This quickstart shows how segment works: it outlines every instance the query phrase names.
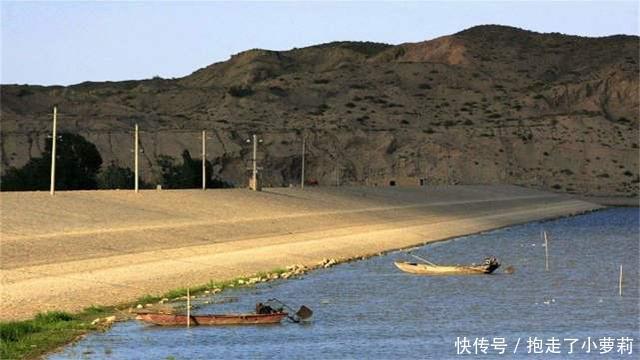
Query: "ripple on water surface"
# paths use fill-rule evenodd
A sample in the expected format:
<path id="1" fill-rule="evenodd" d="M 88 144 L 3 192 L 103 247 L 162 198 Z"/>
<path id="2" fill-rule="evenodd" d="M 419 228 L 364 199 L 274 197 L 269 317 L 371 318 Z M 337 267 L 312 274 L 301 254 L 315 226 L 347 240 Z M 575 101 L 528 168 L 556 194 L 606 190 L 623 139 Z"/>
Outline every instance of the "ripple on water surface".
<path id="1" fill-rule="evenodd" d="M 500 270 L 493 276 L 451 277 L 425 277 L 403 273 L 394 267 L 393 260 L 412 258 L 400 252 L 312 272 L 297 280 L 259 284 L 256 288 L 227 291 L 221 296 L 238 296 L 238 302 L 212 305 L 197 310 L 203 313 L 250 312 L 256 302 L 275 297 L 294 305 L 305 304 L 314 310 L 313 321 L 302 325 L 285 322 L 279 325 L 238 327 L 158 328 L 133 321 L 117 324 L 107 333 L 95 333 L 55 354 L 50 359 L 86 358 L 143 359 L 260 358 L 458 358 L 455 340 L 466 336 L 471 342 L 470 353 L 474 353 L 473 341 L 483 337 L 492 343 L 496 337 L 505 339 L 510 358 L 519 337 L 521 342 L 515 356 L 529 359 L 537 356 L 527 353 L 526 340 L 530 337 L 537 337 L 545 342 L 553 336 L 561 341 L 559 358 L 568 356 L 569 344 L 565 339 L 579 339 L 574 345 L 574 355 L 586 357 L 586 348 L 580 348 L 589 337 L 597 343 L 599 338 L 628 336 L 639 342 L 638 274 L 639 270 L 639 210 L 635 208 L 613 209 L 540 223 L 530 223 L 416 248 L 415 253 L 441 263 L 464 263 L 479 262 L 487 255 L 496 255 L 505 266 L 513 265 L 516 273 L 508 275 Z M 541 228 L 550 234 L 550 272 L 544 272 L 544 251 Z M 624 297 L 618 297 L 618 273 L 620 264 L 624 265 Z M 482 358 L 500 357 L 491 346 Z M 597 351 L 593 349 L 590 355 L 598 357 Z"/>

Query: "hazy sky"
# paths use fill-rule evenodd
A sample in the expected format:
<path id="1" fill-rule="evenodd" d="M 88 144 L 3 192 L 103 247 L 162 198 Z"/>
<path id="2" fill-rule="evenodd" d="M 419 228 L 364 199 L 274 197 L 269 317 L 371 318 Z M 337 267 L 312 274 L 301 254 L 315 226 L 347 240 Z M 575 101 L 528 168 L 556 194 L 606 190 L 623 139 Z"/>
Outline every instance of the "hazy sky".
<path id="1" fill-rule="evenodd" d="M 228 59 L 230 55 L 251 48 L 286 49 L 339 40 L 355 40 L 391 43 L 415 42 L 453 33 L 478 24 L 504 24 L 542 32 L 557 32 L 587 36 L 605 36 L 615 34 L 638 34 L 638 1 L 587 2 L 581 1 L 559 2 L 453 2 L 196 2 L 192 3 L 144 2 L 43 2 L 35 3 L 1 1 L 1 83 L 58 84 L 65 85 L 88 81 L 142 79 L 158 75 L 164 77 L 181 77 L 212 63 Z"/>

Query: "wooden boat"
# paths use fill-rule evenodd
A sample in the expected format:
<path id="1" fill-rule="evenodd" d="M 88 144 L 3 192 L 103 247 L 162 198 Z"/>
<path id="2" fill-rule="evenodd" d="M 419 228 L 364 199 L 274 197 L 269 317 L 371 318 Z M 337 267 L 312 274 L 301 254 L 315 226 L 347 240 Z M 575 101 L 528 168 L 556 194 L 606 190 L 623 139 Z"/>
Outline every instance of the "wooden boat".
<path id="1" fill-rule="evenodd" d="M 266 314 L 232 314 L 222 315 L 218 314 L 200 315 L 190 315 L 190 325 L 244 325 L 271 324 L 280 323 L 282 319 L 289 315 L 285 312 L 278 312 Z M 136 319 L 149 323 L 162 326 L 187 326 L 187 315 L 172 314 L 146 313 L 137 315 Z"/>
<path id="2" fill-rule="evenodd" d="M 486 274 L 490 274 L 498 268 L 501 264 L 494 257 L 485 259 L 484 263 L 479 265 L 443 265 L 409 262 L 395 262 L 395 265 L 402 271 L 415 274 L 430 275 L 463 275 Z"/>

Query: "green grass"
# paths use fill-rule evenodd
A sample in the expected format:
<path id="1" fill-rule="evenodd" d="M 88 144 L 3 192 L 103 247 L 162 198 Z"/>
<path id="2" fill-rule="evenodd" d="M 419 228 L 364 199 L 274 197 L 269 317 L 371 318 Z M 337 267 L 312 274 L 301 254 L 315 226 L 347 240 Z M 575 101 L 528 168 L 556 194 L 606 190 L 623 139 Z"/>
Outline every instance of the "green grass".
<path id="1" fill-rule="evenodd" d="M 79 336 L 90 330 L 97 330 L 96 326 L 90 324 L 92 320 L 109 312 L 107 308 L 90 307 L 78 314 L 71 314 L 64 312 L 56 311 L 37 314 L 33 319 L 22 321 L 0 322 L 0 359 L 13 359 L 34 358 L 44 354 L 49 351 L 72 341 Z"/>
<path id="2" fill-rule="evenodd" d="M 132 307 L 138 304 L 144 304 L 157 302 L 163 298 L 176 299 L 186 295 L 187 288 L 180 288 L 169 291 L 161 296 L 153 295 L 146 295 L 141 297 L 134 302 L 117 306 L 104 307 L 100 306 L 91 306 L 76 314 L 56 311 L 37 314 L 33 319 L 21 321 L 0 322 L 0 359 L 28 359 L 37 358 L 59 347 L 71 342 L 79 336 L 91 331 L 100 329 L 100 325 L 90 325 L 95 318 L 108 316 L 116 314 L 116 309 Z M 220 282 L 211 282 L 204 284 L 190 287 L 190 294 L 195 295 L 216 288 L 222 289 L 247 285 L 239 285 L 238 280 L 246 281 L 249 277 L 239 277 L 231 280 Z M 286 269 L 275 269 L 265 273 L 258 273 L 251 277 L 265 277 L 269 274 L 281 274 L 287 271 Z"/>

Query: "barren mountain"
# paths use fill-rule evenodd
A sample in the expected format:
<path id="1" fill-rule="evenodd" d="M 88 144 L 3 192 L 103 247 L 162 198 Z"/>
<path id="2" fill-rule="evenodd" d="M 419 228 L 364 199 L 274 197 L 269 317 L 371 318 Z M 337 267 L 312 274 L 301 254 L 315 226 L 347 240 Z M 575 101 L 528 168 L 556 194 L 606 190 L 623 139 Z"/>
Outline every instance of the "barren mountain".
<path id="1" fill-rule="evenodd" d="M 113 82 L 87 82 L 71 86 L 2 85 L 2 118 L 1 147 L 3 168 L 23 165 L 32 157 L 39 155 L 51 130 L 52 104 L 59 104 L 59 131 L 77 132 L 96 145 L 106 164 L 114 161 L 124 167 L 132 167 L 132 124 L 140 124 L 143 153 L 142 177 L 153 183 L 159 182 L 158 156 L 168 155 L 178 159 L 185 148 L 199 158 L 201 130 L 208 130 L 207 158 L 215 164 L 214 172 L 222 179 L 243 187 L 247 182 L 246 169 L 252 152 L 246 141 L 253 132 L 265 140 L 258 146 L 265 184 L 278 186 L 299 183 L 301 136 L 306 135 L 308 147 L 306 175 L 321 185 L 348 184 L 388 185 L 391 181 L 406 185 L 456 183 L 469 184 L 511 183 L 566 192 L 600 195 L 637 196 L 639 183 L 638 153 L 639 117 L 639 39 L 636 35 L 589 38 L 556 34 L 543 34 L 502 26 L 479 26 L 451 35 L 423 42 L 392 45 L 363 42 L 338 42 L 287 51 L 249 50 L 199 70 L 184 78 Z"/>

